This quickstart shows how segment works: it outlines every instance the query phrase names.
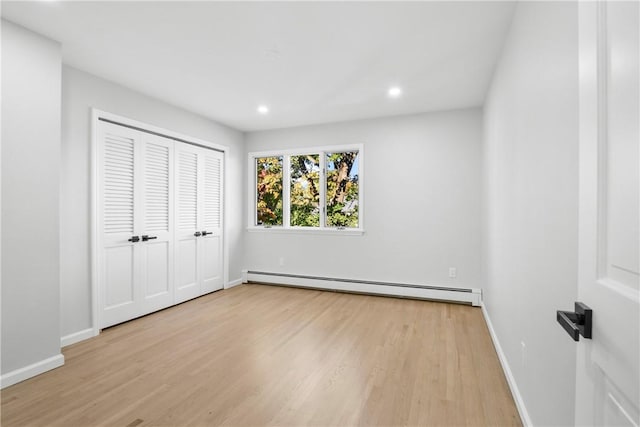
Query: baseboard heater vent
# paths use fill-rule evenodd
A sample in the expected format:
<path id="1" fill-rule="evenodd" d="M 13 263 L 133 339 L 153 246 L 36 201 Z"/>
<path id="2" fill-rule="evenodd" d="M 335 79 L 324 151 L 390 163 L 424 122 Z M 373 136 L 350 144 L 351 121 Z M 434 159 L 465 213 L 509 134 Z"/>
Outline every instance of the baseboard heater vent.
<path id="1" fill-rule="evenodd" d="M 313 276 L 256 271 L 246 271 L 244 275 L 244 282 L 300 287 L 369 294 L 422 299 L 449 301 L 470 304 L 474 306 L 480 306 L 481 298 L 481 290 L 476 288 L 452 288 L 448 287 L 373 281 Z"/>

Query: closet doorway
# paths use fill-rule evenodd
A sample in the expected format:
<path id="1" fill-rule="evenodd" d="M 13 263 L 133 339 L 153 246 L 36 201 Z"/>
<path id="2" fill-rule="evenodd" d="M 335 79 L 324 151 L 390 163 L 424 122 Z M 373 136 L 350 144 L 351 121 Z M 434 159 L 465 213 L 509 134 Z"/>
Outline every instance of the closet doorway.
<path id="1" fill-rule="evenodd" d="M 223 205 L 224 197 L 224 148 L 199 140 L 102 112 L 94 111 L 93 124 L 94 135 L 93 146 L 93 302 L 95 331 L 144 315 L 223 288 L 225 282 Z"/>

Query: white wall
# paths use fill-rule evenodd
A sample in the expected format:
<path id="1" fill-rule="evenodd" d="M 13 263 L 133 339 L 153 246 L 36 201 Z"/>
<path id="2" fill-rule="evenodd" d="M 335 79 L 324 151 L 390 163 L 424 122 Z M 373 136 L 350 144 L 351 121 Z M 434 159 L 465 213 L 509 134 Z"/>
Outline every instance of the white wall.
<path id="1" fill-rule="evenodd" d="M 573 425 L 575 386 L 575 344 L 556 322 L 556 309 L 572 309 L 577 291 L 578 93 L 577 3 L 522 2 L 517 5 L 512 25 L 484 109 L 484 132 L 485 232 L 486 284 L 483 300 L 530 417 L 534 425 Z M 521 343 L 525 344 L 524 355 Z"/>
<path id="2" fill-rule="evenodd" d="M 60 145 L 61 53 L 60 45 L 18 26 L 2 20 L 2 255 L 2 308 L 1 371 L 3 375 L 56 356 L 62 361 L 60 354 L 59 254 L 59 229 L 58 225 Z"/>
<path id="3" fill-rule="evenodd" d="M 243 134 L 205 118 L 143 95 L 116 84 L 64 65 L 62 73 L 62 165 L 61 188 L 61 258 L 60 262 L 62 322 L 62 337 L 91 327 L 90 222 L 90 135 L 91 106 L 95 108 L 229 147 L 226 166 L 228 173 L 226 205 L 230 263 L 229 280 L 240 279 L 243 265 L 242 235 L 244 212 L 244 171 L 245 163 Z"/>
<path id="4" fill-rule="evenodd" d="M 480 287 L 480 198 L 481 112 L 477 109 L 450 112 L 423 114 L 249 133 L 246 142 L 246 152 L 279 149 L 364 143 L 365 234 L 361 236 L 311 235 L 287 234 L 275 232 L 246 232 L 246 266 L 249 270 L 292 273 L 331 277 L 463 287 Z M 454 266 L 458 268 L 458 278 L 448 278 L 448 268 Z M 280 257 L 284 258 L 284 266 L 279 265 Z"/>

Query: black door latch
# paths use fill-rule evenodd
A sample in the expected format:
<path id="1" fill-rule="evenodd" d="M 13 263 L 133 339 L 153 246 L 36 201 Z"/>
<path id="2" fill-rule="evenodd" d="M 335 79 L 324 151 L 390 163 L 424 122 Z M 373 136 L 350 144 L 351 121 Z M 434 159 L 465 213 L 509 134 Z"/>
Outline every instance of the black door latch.
<path id="1" fill-rule="evenodd" d="M 575 312 L 557 310 L 557 321 L 573 339 L 575 341 L 579 341 L 579 336 L 581 335 L 587 339 L 592 339 L 592 309 L 580 302 L 575 302 Z"/>
<path id="2" fill-rule="evenodd" d="M 157 239 L 157 236 L 154 236 L 142 235 L 142 241 L 146 241 L 150 240 Z"/>
<path id="3" fill-rule="evenodd" d="M 133 236 L 129 239 L 127 240 L 130 242 L 139 242 L 140 240 L 139 236 Z"/>

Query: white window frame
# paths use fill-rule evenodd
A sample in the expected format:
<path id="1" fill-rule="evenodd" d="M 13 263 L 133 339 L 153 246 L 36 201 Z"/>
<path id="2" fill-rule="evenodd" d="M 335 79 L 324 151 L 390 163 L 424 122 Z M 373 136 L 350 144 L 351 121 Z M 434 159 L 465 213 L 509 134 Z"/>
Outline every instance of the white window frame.
<path id="1" fill-rule="evenodd" d="M 247 205 L 248 209 L 247 224 L 247 230 L 251 232 L 284 233 L 328 234 L 347 235 L 362 235 L 364 231 L 364 144 L 352 144 L 350 145 L 343 145 L 299 148 L 293 149 L 252 152 L 248 153 L 247 171 L 248 195 Z M 358 228 L 326 227 L 326 153 L 346 152 L 358 150 Z M 320 227 L 290 226 L 290 156 L 320 154 L 320 169 L 321 173 L 320 180 Z M 266 157 L 283 157 L 283 226 L 266 226 L 256 225 L 257 200 L 256 181 L 256 159 Z"/>

